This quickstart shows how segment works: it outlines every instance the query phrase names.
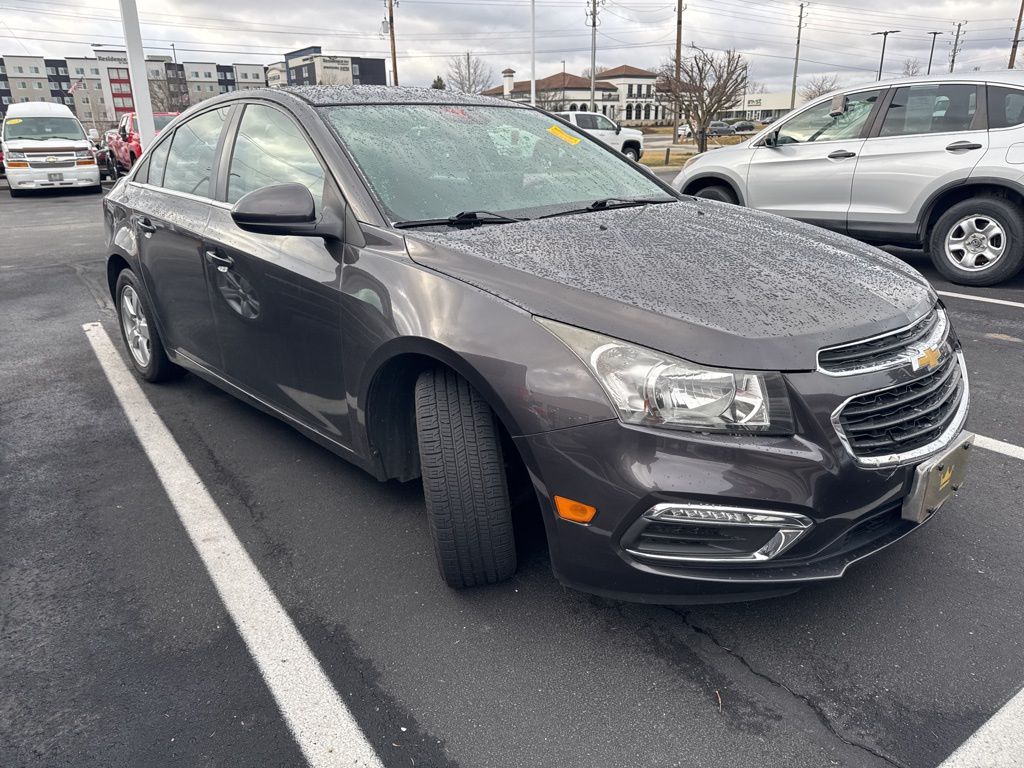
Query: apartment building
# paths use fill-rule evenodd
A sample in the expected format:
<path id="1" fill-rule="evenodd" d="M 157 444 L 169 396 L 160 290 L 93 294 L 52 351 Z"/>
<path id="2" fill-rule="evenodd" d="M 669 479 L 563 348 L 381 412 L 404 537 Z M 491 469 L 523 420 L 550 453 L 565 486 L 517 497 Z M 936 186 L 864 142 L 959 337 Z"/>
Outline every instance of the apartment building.
<path id="1" fill-rule="evenodd" d="M 268 76 L 268 68 L 262 65 L 244 64 L 236 64 L 232 64 L 236 89 L 243 90 L 266 87 Z"/>
<path id="2" fill-rule="evenodd" d="M 271 64 L 267 69 L 267 83 L 273 87 L 278 87 L 282 85 L 342 85 L 365 84 L 387 85 L 385 59 L 324 55 L 320 46 L 311 46 L 285 54 L 284 61 Z"/>
<path id="3" fill-rule="evenodd" d="M 184 65 L 173 62 L 169 57 L 152 57 L 147 59 L 146 64 L 151 103 L 154 112 L 182 112 L 190 106 L 188 90 L 186 82 Z"/>
<path id="4" fill-rule="evenodd" d="M 196 104 L 219 94 L 218 68 L 216 62 L 184 62 L 185 79 L 191 104 Z"/>

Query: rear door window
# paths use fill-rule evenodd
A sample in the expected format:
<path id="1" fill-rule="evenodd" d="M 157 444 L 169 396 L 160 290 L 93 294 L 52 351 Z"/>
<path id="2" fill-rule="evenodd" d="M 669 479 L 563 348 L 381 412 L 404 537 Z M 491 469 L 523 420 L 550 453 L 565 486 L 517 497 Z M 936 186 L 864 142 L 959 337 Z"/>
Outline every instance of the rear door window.
<path id="1" fill-rule="evenodd" d="M 1013 127 L 1024 124 L 1024 90 L 1002 86 L 988 85 L 988 107 L 989 128 L 994 129 Z"/>
<path id="2" fill-rule="evenodd" d="M 184 123 L 176 129 L 169 148 L 161 186 L 167 189 L 205 197 L 211 197 L 211 182 L 217 146 L 229 111 L 227 106 L 200 115 Z M 156 159 L 154 156 L 150 169 L 150 183 L 155 183 Z"/>
<path id="3" fill-rule="evenodd" d="M 884 137 L 971 131 L 977 109 L 977 86 L 973 84 L 924 84 L 897 88 L 880 129 L 880 136 Z"/>
<path id="4" fill-rule="evenodd" d="M 147 161 L 148 167 L 145 172 L 145 178 L 137 178 L 138 181 L 155 186 L 163 186 L 165 171 L 171 140 L 170 139 L 160 143 L 150 154 Z"/>

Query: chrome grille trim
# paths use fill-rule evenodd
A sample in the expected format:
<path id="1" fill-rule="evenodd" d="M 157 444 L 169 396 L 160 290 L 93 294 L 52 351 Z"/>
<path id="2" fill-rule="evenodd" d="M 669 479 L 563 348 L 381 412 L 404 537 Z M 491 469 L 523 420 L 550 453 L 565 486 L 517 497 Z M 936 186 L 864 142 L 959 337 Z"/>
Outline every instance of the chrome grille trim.
<path id="1" fill-rule="evenodd" d="M 958 350 L 953 353 L 955 357 L 956 369 L 951 366 L 951 370 L 959 369 L 960 379 L 957 386 L 962 382 L 959 401 L 956 405 L 952 418 L 937 438 L 923 446 L 904 452 L 896 452 L 884 455 L 865 457 L 857 454 L 841 422 L 842 414 L 847 405 L 857 399 L 898 389 L 907 385 L 898 385 L 855 395 L 844 400 L 832 414 L 830 420 L 844 448 L 858 465 L 871 468 L 881 468 L 897 466 L 921 461 L 952 443 L 963 427 L 969 410 L 970 392 L 967 371 L 962 353 Z M 942 408 L 949 403 L 940 403 L 936 408 Z M 942 381 L 938 386 L 947 382 Z"/>
<path id="2" fill-rule="evenodd" d="M 939 347 L 948 340 L 950 326 L 947 314 L 943 309 L 936 307 L 922 317 L 907 325 L 889 332 L 858 340 L 819 349 L 816 358 L 816 371 L 829 376 L 840 377 L 881 371 L 910 364 L 915 349 L 925 347 Z M 893 339 L 893 344 L 885 344 L 886 339 Z M 845 357 L 850 361 L 835 359 Z M 863 362 L 857 363 L 858 358 Z"/>

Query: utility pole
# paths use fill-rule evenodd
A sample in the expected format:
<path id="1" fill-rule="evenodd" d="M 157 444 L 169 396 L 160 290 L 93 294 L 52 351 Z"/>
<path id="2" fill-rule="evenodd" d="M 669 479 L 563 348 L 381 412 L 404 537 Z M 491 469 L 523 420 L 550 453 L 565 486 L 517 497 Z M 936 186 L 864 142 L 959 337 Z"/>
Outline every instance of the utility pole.
<path id="1" fill-rule="evenodd" d="M 530 11 L 531 17 L 530 23 L 531 35 L 531 91 L 530 100 L 531 106 L 536 106 L 536 63 L 535 56 L 536 52 L 535 41 L 535 0 L 531 0 L 531 7 Z"/>
<path id="2" fill-rule="evenodd" d="M 801 41 L 805 3 L 801 2 L 799 11 L 798 30 L 797 34 L 791 90 L 791 100 L 790 109 L 793 110 L 795 106 L 796 93 Z"/>
<path id="3" fill-rule="evenodd" d="M 681 79 L 681 58 L 682 36 L 682 15 L 686 7 L 682 0 L 677 0 L 676 27 L 675 61 L 674 66 L 674 77 L 675 81 L 673 89 L 676 93 L 676 102 L 674 105 L 674 119 L 671 143 L 676 143 L 678 139 L 680 121 L 681 103 L 680 83 Z"/>
<path id="4" fill-rule="evenodd" d="M 950 60 L 949 73 L 953 73 L 955 65 L 956 58 L 959 52 L 961 45 L 961 32 L 963 25 L 967 22 L 958 22 L 956 28 L 955 37 L 951 51 Z"/>
<path id="5" fill-rule="evenodd" d="M 1018 46 L 1022 22 L 1024 18 L 1024 0 L 1022 0 L 1019 12 L 1010 54 L 1008 69 L 1014 69 L 1015 65 Z"/>
<path id="6" fill-rule="evenodd" d="M 589 19 L 588 24 L 592 29 L 591 38 L 591 62 L 590 85 L 590 111 L 595 112 L 596 70 L 596 40 L 598 21 L 598 0 L 590 0 L 590 7 L 588 10 L 588 15 Z"/>
<path id="7" fill-rule="evenodd" d="M 936 32 L 934 31 L 927 33 L 932 36 L 931 46 L 927 70 L 927 74 L 931 75 L 932 64 L 937 36 L 943 34 L 942 32 Z"/>
<path id="8" fill-rule="evenodd" d="M 395 39 L 394 18 L 394 0 L 387 0 L 387 24 L 390 36 L 390 41 L 392 65 L 392 83 L 395 87 L 399 85 L 399 80 L 397 66 L 396 43 Z"/>
<path id="9" fill-rule="evenodd" d="M 876 36 L 881 35 L 883 38 L 878 74 L 876 80 L 880 81 L 882 76 L 886 44 L 888 35 L 898 33 L 901 31 L 899 30 L 888 30 L 872 33 L 872 36 Z"/>

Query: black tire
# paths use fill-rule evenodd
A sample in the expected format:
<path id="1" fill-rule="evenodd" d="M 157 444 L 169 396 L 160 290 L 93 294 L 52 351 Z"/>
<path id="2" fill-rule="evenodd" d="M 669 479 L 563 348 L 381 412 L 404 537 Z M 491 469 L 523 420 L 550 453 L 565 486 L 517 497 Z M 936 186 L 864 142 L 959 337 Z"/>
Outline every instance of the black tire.
<path id="1" fill-rule="evenodd" d="M 439 569 L 446 583 L 454 589 L 501 582 L 510 578 L 516 570 L 516 555 L 510 502 L 498 427 L 492 410 L 464 379 L 448 369 L 438 369 L 420 374 L 415 389 L 416 420 L 421 467 L 427 514 Z"/>
<path id="2" fill-rule="evenodd" d="M 979 196 L 963 201 L 952 206 L 941 215 L 933 227 L 929 237 L 929 254 L 937 270 L 952 283 L 973 286 L 988 286 L 1008 280 L 1018 273 L 1024 265 L 1024 219 L 1016 206 L 1003 198 L 988 196 Z M 992 220 L 1001 228 L 1005 241 L 1002 254 L 988 265 L 976 270 L 970 270 L 960 266 L 946 250 L 947 239 L 957 227 L 958 223 L 969 217 Z"/>
<path id="3" fill-rule="evenodd" d="M 128 353 L 127 357 L 137 375 L 146 381 L 156 383 L 178 377 L 184 371 L 168 358 L 158 331 L 152 319 L 155 315 L 143 289 L 140 285 L 138 279 L 130 269 L 124 269 L 118 275 L 114 294 L 119 326 L 122 338 Z M 148 364 L 142 365 L 131 351 L 123 315 L 125 311 L 123 299 L 127 287 L 131 287 L 139 301 L 147 321 L 150 344 L 150 354 Z"/>
<path id="4" fill-rule="evenodd" d="M 639 159 L 639 153 L 638 149 L 632 146 L 630 146 L 623 149 L 623 155 L 632 161 L 636 163 Z"/>
<path id="5" fill-rule="evenodd" d="M 738 203 L 736 196 L 730 188 L 724 185 L 715 184 L 701 188 L 694 195 L 695 197 L 713 200 L 725 203 L 734 204 Z"/>

